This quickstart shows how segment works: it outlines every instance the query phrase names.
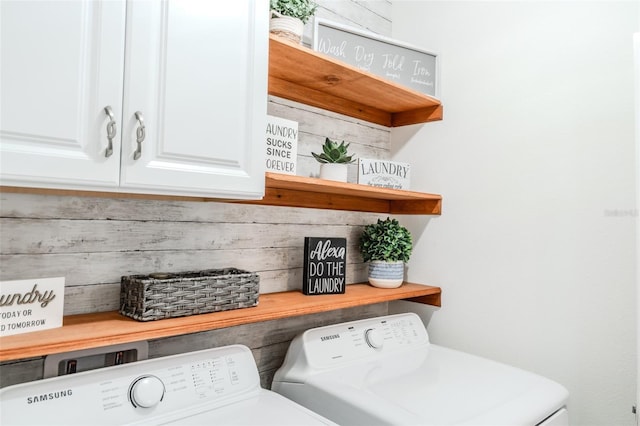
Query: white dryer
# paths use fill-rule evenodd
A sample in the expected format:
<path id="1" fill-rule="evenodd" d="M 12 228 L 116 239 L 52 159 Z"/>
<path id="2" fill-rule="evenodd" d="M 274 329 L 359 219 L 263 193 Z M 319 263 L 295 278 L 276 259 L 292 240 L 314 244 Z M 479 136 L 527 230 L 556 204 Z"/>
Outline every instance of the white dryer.
<path id="1" fill-rule="evenodd" d="M 420 318 L 412 312 L 345 323 L 307 330 L 292 341 L 282 367 L 277 371 L 272 386 L 273 390 L 342 425 L 536 425 L 553 426 L 568 425 L 567 399 L 568 391 L 556 382 L 526 371 L 465 353 L 430 344 L 427 332 Z"/>
<path id="2" fill-rule="evenodd" d="M 18 425 L 169 425 L 326 425 L 334 423 L 271 391 L 261 388 L 255 361 L 249 349 L 239 344 L 224 347 L 153 359 L 61 376 L 7 387 L 0 390 L 0 422 L 3 426 Z"/>

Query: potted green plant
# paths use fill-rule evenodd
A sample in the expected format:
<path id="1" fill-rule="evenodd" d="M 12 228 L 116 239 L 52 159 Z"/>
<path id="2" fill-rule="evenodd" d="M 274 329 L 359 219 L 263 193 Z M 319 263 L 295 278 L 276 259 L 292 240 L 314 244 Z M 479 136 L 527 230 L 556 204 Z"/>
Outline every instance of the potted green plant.
<path id="1" fill-rule="evenodd" d="M 389 217 L 385 220 L 378 219 L 377 223 L 366 225 L 360 238 L 359 245 L 361 253 L 365 262 L 369 262 L 369 282 L 373 287 L 388 288 L 396 288 L 403 284 L 404 276 L 404 264 L 409 260 L 412 250 L 412 238 L 410 232 L 396 220 Z"/>
<path id="2" fill-rule="evenodd" d="M 320 179 L 326 179 L 347 182 L 347 176 L 348 172 L 347 165 L 353 163 L 355 160 L 352 155 L 349 155 L 348 150 L 350 143 L 345 144 L 344 140 L 339 144 L 326 137 L 323 147 L 322 145 L 323 152 L 319 154 L 312 152 L 313 157 L 320 163 Z"/>
<path id="3" fill-rule="evenodd" d="M 317 5 L 311 0 L 270 0 L 271 17 L 270 24 L 270 32 L 290 39 L 301 44 L 304 26 L 317 9 Z"/>

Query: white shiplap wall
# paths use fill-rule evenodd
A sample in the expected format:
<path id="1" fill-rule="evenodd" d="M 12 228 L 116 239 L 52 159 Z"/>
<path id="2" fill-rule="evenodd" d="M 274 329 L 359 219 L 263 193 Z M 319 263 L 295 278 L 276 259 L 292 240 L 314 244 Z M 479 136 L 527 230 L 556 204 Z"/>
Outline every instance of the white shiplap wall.
<path id="1" fill-rule="evenodd" d="M 334 236 L 348 238 L 348 283 L 366 281 L 366 268 L 357 250 L 357 238 L 363 226 L 382 216 L 368 213 L 211 203 L 17 194 L 1 193 L 0 198 L 0 280 L 58 276 L 66 276 L 65 315 L 114 310 L 118 309 L 120 276 L 131 274 L 145 274 L 157 271 L 182 271 L 232 266 L 258 272 L 261 278 L 260 292 L 265 293 L 300 288 L 303 236 Z M 280 365 L 289 342 L 297 332 L 318 325 L 384 314 L 388 311 L 386 304 L 382 304 L 150 341 L 149 357 L 154 357 L 241 342 L 253 349 L 264 385 L 269 386 L 274 371 Z M 318 175 L 318 166 L 309 152 L 320 150 L 325 137 L 351 142 L 355 155 L 373 158 L 388 158 L 389 129 L 380 126 L 277 98 L 269 98 L 269 114 L 299 121 L 298 174 L 308 176 Z M 317 16 L 387 35 L 391 34 L 391 1 L 320 0 Z M 43 357 L 0 364 L 0 387 L 42 378 Z M 312 20 L 306 27 L 305 42 L 309 43 L 312 32 Z M 352 166 L 348 180 L 356 181 L 356 167 Z"/>

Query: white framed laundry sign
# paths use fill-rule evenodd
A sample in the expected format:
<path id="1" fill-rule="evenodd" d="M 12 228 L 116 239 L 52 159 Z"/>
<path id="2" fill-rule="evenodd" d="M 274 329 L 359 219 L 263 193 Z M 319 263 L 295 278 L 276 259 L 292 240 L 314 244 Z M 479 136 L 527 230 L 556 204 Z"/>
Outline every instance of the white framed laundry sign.
<path id="1" fill-rule="evenodd" d="M 360 184 L 384 188 L 408 190 L 410 187 L 410 164 L 378 159 L 368 159 L 360 158 L 358 162 L 358 183 Z"/>
<path id="2" fill-rule="evenodd" d="M 65 277 L 60 277 L 46 278 L 5 281 L 0 281 L 0 336 L 6 336 L 61 327 L 63 322 L 64 294 Z"/>

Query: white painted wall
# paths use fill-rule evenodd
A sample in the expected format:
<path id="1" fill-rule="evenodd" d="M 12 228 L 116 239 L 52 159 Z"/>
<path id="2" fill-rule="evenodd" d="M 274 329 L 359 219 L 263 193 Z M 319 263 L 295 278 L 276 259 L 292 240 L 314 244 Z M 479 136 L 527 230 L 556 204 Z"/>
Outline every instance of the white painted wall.
<path id="1" fill-rule="evenodd" d="M 640 32 L 637 32 L 634 36 L 635 66 L 635 111 L 636 129 L 635 133 L 636 137 L 636 163 L 639 167 L 636 167 L 636 250 L 640 252 L 640 225 L 638 225 L 638 204 L 640 201 Z M 636 334 L 637 341 L 636 366 L 637 370 L 636 407 L 636 424 L 640 426 L 640 412 L 637 411 L 640 409 L 640 310 L 637 308 L 640 307 L 640 267 L 637 262 L 636 267 L 636 299 L 637 297 L 636 312 L 637 325 Z M 640 7 L 638 13 L 638 21 L 640 27 Z"/>
<path id="2" fill-rule="evenodd" d="M 639 30 L 637 1 L 570 2 L 398 1 L 393 2 L 393 37 L 440 53 L 444 121 L 392 130 L 394 159 L 412 162 L 412 189 L 444 194 L 443 215 L 433 219 L 403 217 L 417 239 L 408 279 L 443 287 L 443 307 L 432 314 L 429 326 L 432 341 L 522 367 L 557 380 L 569 389 L 572 425 L 632 425 L 636 382 L 636 267 L 638 256 L 634 240 L 637 220 L 635 171 L 633 33 Z"/>

